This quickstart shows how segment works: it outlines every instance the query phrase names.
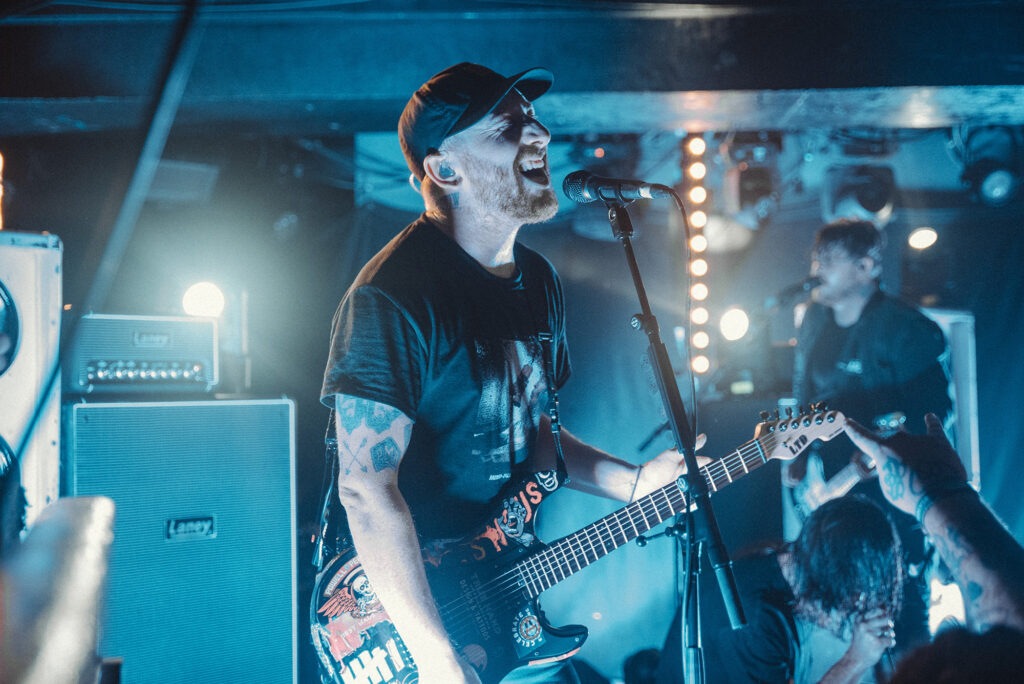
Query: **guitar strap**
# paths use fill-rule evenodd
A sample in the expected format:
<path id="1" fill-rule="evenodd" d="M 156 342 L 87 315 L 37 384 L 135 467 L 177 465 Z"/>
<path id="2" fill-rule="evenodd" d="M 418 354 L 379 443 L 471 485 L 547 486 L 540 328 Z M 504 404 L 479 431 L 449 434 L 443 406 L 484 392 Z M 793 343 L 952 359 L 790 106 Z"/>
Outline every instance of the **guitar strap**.
<path id="1" fill-rule="evenodd" d="M 336 433 L 335 410 L 330 409 L 325 436 L 325 459 L 324 478 L 321 491 L 321 513 L 311 563 L 316 567 L 318 572 L 324 568 L 325 558 L 330 558 L 351 544 L 348 535 L 347 517 L 343 508 L 335 495 L 335 486 L 339 474 L 338 447 Z M 336 518 L 333 528 L 334 532 L 333 548 L 325 548 L 332 516 Z"/>
<path id="2" fill-rule="evenodd" d="M 542 348 L 542 354 L 548 389 L 548 412 L 550 420 L 556 457 L 556 466 L 559 482 L 567 484 L 569 479 L 560 437 L 561 427 L 559 419 L 559 403 L 557 387 L 555 383 L 552 337 L 551 333 L 541 331 L 538 335 Z"/>

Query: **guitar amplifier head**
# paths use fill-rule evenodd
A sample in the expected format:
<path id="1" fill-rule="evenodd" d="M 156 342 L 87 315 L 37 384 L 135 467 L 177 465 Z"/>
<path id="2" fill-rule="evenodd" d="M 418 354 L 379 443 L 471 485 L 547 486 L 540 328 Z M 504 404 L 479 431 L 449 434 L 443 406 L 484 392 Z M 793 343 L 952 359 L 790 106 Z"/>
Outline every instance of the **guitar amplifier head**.
<path id="1" fill-rule="evenodd" d="M 205 318 L 88 314 L 79 319 L 70 350 L 64 361 L 63 376 L 65 393 L 76 394 L 154 392 L 210 392 L 218 383 L 218 349 L 216 320 Z"/>

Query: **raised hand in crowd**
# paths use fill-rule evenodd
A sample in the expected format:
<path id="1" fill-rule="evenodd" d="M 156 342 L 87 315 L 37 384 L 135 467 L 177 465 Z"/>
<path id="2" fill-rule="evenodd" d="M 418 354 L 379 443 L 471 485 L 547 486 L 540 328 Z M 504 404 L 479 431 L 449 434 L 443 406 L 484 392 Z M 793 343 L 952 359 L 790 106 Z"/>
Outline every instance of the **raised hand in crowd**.
<path id="1" fill-rule="evenodd" d="M 848 421 L 845 429 L 853 443 L 876 462 L 882 493 L 896 507 L 915 516 L 950 570 L 963 595 L 968 621 L 975 630 L 982 631 L 994 625 L 1007 625 L 1024 630 L 1024 549 L 968 483 L 965 468 L 945 435 L 940 421 L 934 414 L 926 414 L 927 435 L 913 435 L 901 432 L 888 438 L 880 438 L 852 420 Z"/>

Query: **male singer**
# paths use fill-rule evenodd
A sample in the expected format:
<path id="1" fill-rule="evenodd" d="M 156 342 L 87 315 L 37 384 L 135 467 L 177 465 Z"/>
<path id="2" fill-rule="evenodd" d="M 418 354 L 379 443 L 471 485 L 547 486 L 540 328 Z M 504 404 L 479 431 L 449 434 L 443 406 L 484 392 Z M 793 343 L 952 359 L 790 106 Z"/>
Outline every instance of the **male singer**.
<path id="1" fill-rule="evenodd" d="M 416 91 L 401 114 L 398 131 L 405 158 L 422 195 L 426 210 L 367 263 L 343 298 L 335 317 L 321 400 L 335 410 L 340 469 L 338 488 L 354 544 L 374 591 L 415 661 L 422 684 L 479 682 L 477 669 L 487 668 L 480 654 L 453 648 L 427 582 L 420 550 L 423 540 L 460 538 L 474 530 L 499 503 L 501 486 L 525 473 L 566 469 L 572 488 L 628 502 L 681 474 L 681 456 L 670 450 L 639 467 L 585 444 L 566 431 L 554 434 L 549 395 L 569 378 L 562 287 L 550 262 L 516 241 L 521 226 L 551 219 L 558 210 L 546 156 L 551 133 L 536 119 L 533 102 L 551 87 L 552 74 L 537 67 L 506 77 L 477 64 L 460 63 L 437 74 Z M 578 682 L 568 660 L 514 670 L 505 682 Z"/>

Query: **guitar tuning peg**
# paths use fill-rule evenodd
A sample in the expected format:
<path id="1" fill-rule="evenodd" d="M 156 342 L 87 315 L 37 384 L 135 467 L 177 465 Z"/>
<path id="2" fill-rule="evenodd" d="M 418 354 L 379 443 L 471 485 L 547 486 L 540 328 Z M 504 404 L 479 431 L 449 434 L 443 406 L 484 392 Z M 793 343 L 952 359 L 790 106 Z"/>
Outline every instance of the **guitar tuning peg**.
<path id="1" fill-rule="evenodd" d="M 780 413 L 778 408 L 775 408 L 773 412 L 774 419 L 777 421 L 780 419 Z"/>
<path id="2" fill-rule="evenodd" d="M 793 413 L 793 411 L 792 407 L 787 406 L 785 410 L 787 418 L 788 418 L 792 417 Z"/>
<path id="3" fill-rule="evenodd" d="M 766 421 L 770 418 L 770 414 L 768 411 L 762 410 L 759 414 L 762 422 Z"/>

